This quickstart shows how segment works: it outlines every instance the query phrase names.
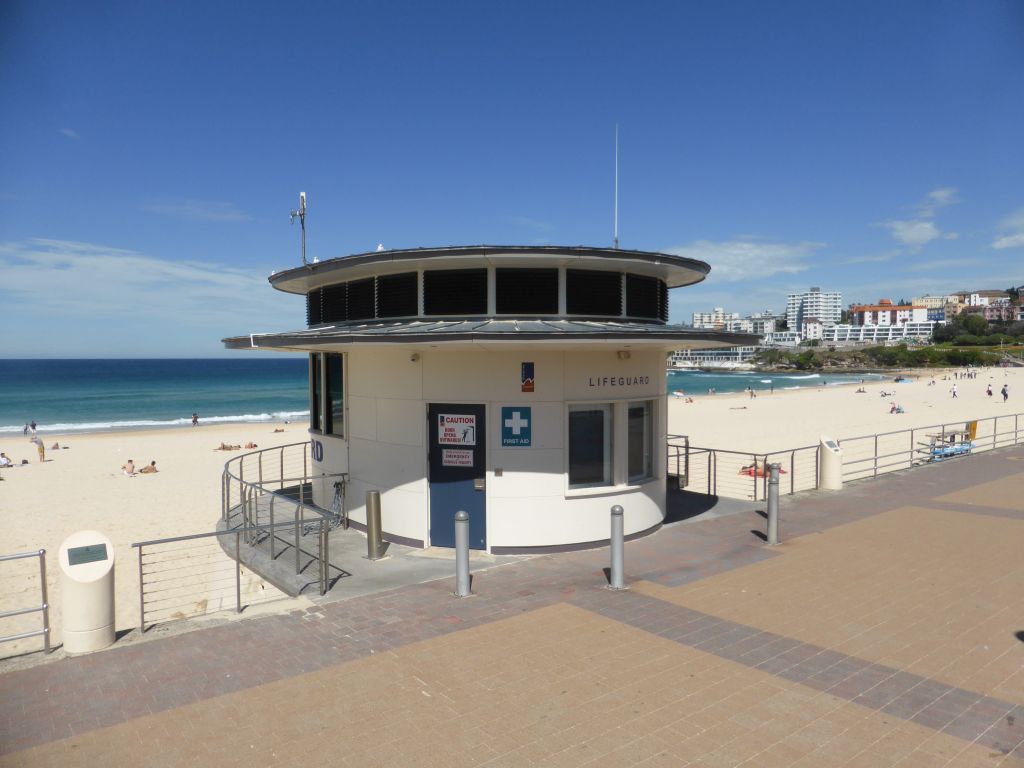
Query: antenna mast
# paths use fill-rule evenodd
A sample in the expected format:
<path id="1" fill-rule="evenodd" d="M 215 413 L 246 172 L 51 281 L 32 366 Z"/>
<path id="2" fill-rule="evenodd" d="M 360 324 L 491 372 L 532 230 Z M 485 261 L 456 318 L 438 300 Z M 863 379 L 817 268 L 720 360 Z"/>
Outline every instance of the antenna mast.
<path id="1" fill-rule="evenodd" d="M 295 218 L 300 219 L 301 235 L 301 253 L 303 265 L 307 265 L 306 252 L 306 239 L 305 226 L 306 204 L 306 196 L 305 192 L 300 192 L 299 199 L 299 209 L 291 211 L 290 216 L 290 223 L 294 223 Z"/>
<path id="2" fill-rule="evenodd" d="M 619 249 L 618 224 L 618 182 L 619 160 L 618 131 L 618 124 L 615 125 L 615 171 L 614 194 L 614 248 Z"/>

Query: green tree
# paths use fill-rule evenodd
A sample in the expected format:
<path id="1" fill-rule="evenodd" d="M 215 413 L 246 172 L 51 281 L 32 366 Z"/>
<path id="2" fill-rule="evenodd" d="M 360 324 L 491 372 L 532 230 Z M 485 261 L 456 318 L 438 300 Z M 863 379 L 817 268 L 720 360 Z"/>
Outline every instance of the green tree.
<path id="1" fill-rule="evenodd" d="M 988 330 L 988 324 L 983 315 L 975 313 L 963 313 L 956 318 L 962 330 L 969 334 L 977 336 L 981 336 L 986 334 Z"/>

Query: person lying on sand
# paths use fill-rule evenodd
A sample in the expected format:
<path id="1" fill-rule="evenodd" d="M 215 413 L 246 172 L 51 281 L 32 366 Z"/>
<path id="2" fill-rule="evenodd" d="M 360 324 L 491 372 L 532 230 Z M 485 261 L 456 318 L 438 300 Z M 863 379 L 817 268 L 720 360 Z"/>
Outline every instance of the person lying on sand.
<path id="1" fill-rule="evenodd" d="M 274 433 L 283 433 L 285 430 L 281 428 L 276 428 L 275 430 L 274 428 Z"/>
<path id="2" fill-rule="evenodd" d="M 251 442 L 246 443 L 244 447 L 247 449 L 254 449 L 258 447 L 256 443 L 249 441 Z"/>
<path id="3" fill-rule="evenodd" d="M 230 451 L 228 450 L 238 450 L 242 447 L 239 445 L 229 445 L 222 442 L 218 447 L 212 450 Z"/>
<path id="4" fill-rule="evenodd" d="M 154 459 L 150 465 L 145 466 L 139 470 L 139 473 L 142 474 L 157 473 L 156 463 Z"/>

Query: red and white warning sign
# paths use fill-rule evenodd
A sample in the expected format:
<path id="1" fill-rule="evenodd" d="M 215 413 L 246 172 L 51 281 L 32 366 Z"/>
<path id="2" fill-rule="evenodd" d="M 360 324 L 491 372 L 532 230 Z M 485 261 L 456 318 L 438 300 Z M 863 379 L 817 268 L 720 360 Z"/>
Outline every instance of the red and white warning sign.
<path id="1" fill-rule="evenodd" d="M 461 445 L 476 446 L 476 414 L 438 414 L 438 445 Z"/>
<path id="2" fill-rule="evenodd" d="M 473 467 L 473 450 L 447 449 L 442 449 L 442 466 L 451 467 Z"/>

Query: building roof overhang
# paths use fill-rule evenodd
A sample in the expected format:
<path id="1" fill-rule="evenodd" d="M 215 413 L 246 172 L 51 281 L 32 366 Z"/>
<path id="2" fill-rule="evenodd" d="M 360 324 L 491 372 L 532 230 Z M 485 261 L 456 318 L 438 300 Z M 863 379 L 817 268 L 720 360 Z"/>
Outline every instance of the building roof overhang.
<path id="1" fill-rule="evenodd" d="M 272 274 L 268 279 L 273 287 L 284 292 L 304 294 L 327 285 L 373 276 L 425 269 L 479 268 L 483 266 L 568 268 L 622 271 L 664 279 L 669 288 L 681 287 L 703 281 L 711 267 L 703 261 L 665 253 L 582 246 L 523 246 L 475 245 L 374 251 L 318 261 Z"/>
<path id="2" fill-rule="evenodd" d="M 373 322 L 373 323 L 328 325 L 294 331 L 251 335 L 222 339 L 227 348 L 309 352 L 339 350 L 356 347 L 460 347 L 468 349 L 493 350 L 543 346 L 549 349 L 590 349 L 610 345 L 622 348 L 671 350 L 680 349 L 700 349 L 757 345 L 761 339 L 759 335 L 692 329 L 661 325 L 602 321 L 488 319 L 476 319 Z"/>

